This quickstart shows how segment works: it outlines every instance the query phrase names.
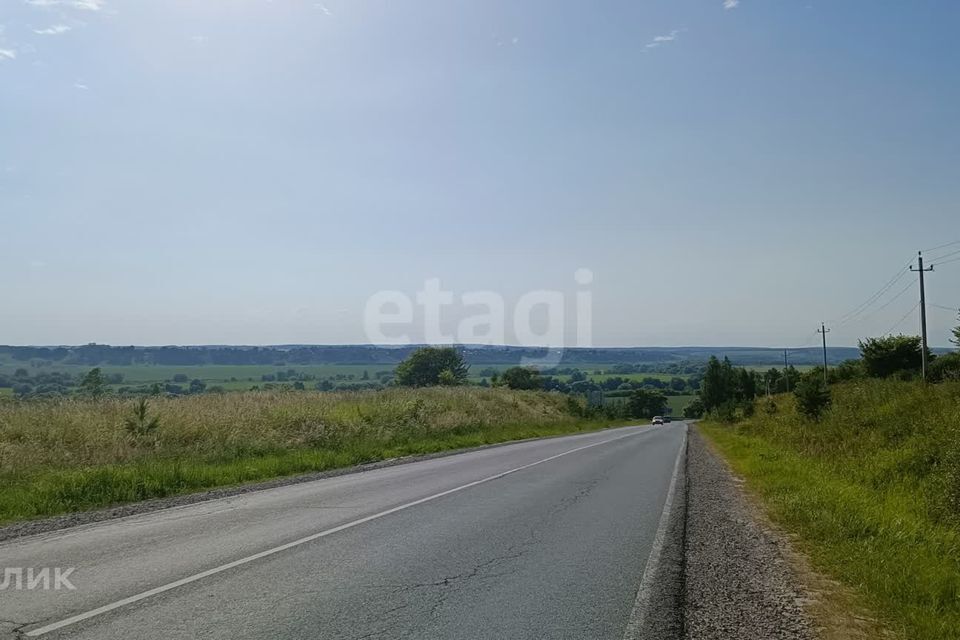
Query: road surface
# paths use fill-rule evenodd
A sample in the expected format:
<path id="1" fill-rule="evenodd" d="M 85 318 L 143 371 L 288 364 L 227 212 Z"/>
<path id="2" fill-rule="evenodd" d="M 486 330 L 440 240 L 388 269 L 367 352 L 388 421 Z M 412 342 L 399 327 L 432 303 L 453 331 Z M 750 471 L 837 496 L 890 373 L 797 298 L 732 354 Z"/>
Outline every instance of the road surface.
<path id="1" fill-rule="evenodd" d="M 0 590 L 0 627 L 12 637 L 162 640 L 185 638 L 261 639 L 462 638 L 499 640 L 536 638 L 622 640 L 635 611 L 638 592 L 660 529 L 664 508 L 685 442 L 687 425 L 675 423 L 661 427 L 634 427 L 514 444 L 277 488 L 54 532 L 0 544 L 0 568 L 73 569 L 67 580 L 76 588 Z"/>

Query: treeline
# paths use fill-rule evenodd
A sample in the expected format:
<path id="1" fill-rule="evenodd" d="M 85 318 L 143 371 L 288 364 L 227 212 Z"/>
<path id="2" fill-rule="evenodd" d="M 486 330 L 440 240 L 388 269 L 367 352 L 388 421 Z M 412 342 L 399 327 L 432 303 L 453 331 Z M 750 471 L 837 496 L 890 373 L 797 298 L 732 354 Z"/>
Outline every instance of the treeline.
<path id="1" fill-rule="evenodd" d="M 801 375 L 792 365 L 783 370 L 772 368 L 762 374 L 750 370 L 734 367 L 726 357 L 722 362 L 714 357 L 708 361 L 697 400 L 686 409 L 685 416 L 693 418 L 708 414 L 721 420 L 730 421 L 739 417 L 752 415 L 755 409 L 755 401 L 758 395 L 793 391 L 798 411 L 808 418 L 818 420 L 832 402 L 829 384 L 866 379 L 879 379 L 920 380 L 923 374 L 923 350 L 921 337 L 901 335 L 867 338 L 858 342 L 860 358 L 846 360 L 828 369 L 825 376 L 821 365 Z M 952 342 L 959 350 L 936 355 L 928 350 L 926 381 L 932 383 L 960 380 L 960 324 L 952 332 Z M 768 411 L 776 411 L 775 403 L 768 402 L 765 407 Z"/>
<path id="2" fill-rule="evenodd" d="M 398 365 L 423 345 L 389 346 L 363 345 L 301 345 L 258 347 L 228 346 L 176 346 L 148 347 L 89 344 L 81 346 L 38 347 L 28 346 L 0 346 L 0 354 L 7 354 L 17 362 L 73 364 L 93 367 L 101 366 L 156 365 L 186 366 L 201 365 L 270 365 L 347 364 Z M 763 364 L 775 360 L 777 351 L 770 349 L 683 347 L 657 348 L 573 348 L 558 350 L 509 346 L 485 346 L 468 345 L 458 347 L 470 365 L 519 364 L 527 360 L 555 357 L 561 366 L 580 365 L 600 362 L 620 366 L 619 374 L 663 372 L 680 374 L 691 373 L 685 369 L 703 362 L 711 355 L 725 355 L 742 364 Z M 795 352 L 796 363 L 815 363 L 820 354 L 813 350 L 799 350 Z M 831 360 L 839 356 L 848 357 L 849 348 L 830 349 Z"/>
<path id="3" fill-rule="evenodd" d="M 612 383 L 625 392 L 623 402 L 605 402 L 601 383 L 592 382 L 579 370 L 570 371 L 571 381 L 565 382 L 549 375 L 543 375 L 536 368 L 516 366 L 507 369 L 499 374 L 493 372 L 490 380 L 483 378 L 479 385 L 486 386 L 504 387 L 519 391 L 542 391 L 567 394 L 569 411 L 586 418 L 604 417 L 609 419 L 648 418 L 667 413 L 667 397 L 660 389 L 643 387 L 642 383 L 617 378 Z M 462 353 L 451 347 L 424 347 L 417 350 L 397 367 L 394 383 L 400 386 L 420 387 L 465 385 L 468 381 L 468 367 Z M 650 378 L 658 384 L 663 381 Z M 686 381 L 676 379 L 685 385 Z"/>

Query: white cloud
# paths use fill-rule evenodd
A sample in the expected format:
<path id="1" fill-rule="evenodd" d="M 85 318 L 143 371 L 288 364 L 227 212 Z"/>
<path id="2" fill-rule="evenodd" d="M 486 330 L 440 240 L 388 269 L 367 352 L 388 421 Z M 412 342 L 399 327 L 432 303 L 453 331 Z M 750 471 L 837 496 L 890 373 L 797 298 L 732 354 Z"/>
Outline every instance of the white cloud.
<path id="1" fill-rule="evenodd" d="M 0 49 L 0 61 L 11 60 L 15 59 L 18 53 L 14 50 L 8 49 Z"/>
<path id="2" fill-rule="evenodd" d="M 723 5 L 724 9 L 728 10 L 737 8 L 739 4 L 739 0 L 724 0 Z"/>
<path id="3" fill-rule="evenodd" d="M 100 11 L 105 5 L 105 0 L 25 0 L 27 4 L 37 7 L 53 7 L 62 6 L 69 7 L 81 10 L 94 11 Z"/>
<path id="4" fill-rule="evenodd" d="M 84 83 L 83 82 L 78 80 L 78 81 L 73 84 L 73 87 L 79 90 L 83 90 L 84 91 L 89 90 L 89 86 Z"/>
<path id="5" fill-rule="evenodd" d="M 35 34 L 42 35 L 58 35 L 69 31 L 73 28 L 64 24 L 56 24 L 44 29 L 37 29 L 33 30 Z"/>
<path id="6" fill-rule="evenodd" d="M 665 43 L 675 41 L 682 30 L 676 29 L 671 31 L 667 34 L 654 37 L 650 42 L 645 45 L 645 48 L 649 49 L 656 48 Z"/>
<path id="7" fill-rule="evenodd" d="M 190 38 L 192 42 L 199 45 L 203 45 L 208 41 L 208 37 L 203 35 L 195 35 Z"/>
<path id="8" fill-rule="evenodd" d="M 321 3 L 315 3 L 314 6 L 322 11 L 325 15 L 330 16 L 332 16 L 332 12 L 330 10 L 325 4 Z"/>

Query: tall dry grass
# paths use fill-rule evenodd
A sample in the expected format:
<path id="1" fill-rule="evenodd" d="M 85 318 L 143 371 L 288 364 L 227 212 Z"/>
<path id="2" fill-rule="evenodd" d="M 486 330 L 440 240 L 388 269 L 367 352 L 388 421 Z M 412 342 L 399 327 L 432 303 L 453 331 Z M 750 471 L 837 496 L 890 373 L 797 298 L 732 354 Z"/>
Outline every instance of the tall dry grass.
<path id="1" fill-rule="evenodd" d="M 377 392 L 256 392 L 150 399 L 149 415 L 159 417 L 160 425 L 154 434 L 133 435 L 125 427 L 125 421 L 133 413 L 135 401 L 110 398 L 97 400 L 72 398 L 33 402 L 0 402 L 0 522 L 29 518 L 358 463 L 381 458 L 567 432 L 589 427 L 569 412 L 566 397 L 539 393 L 514 392 L 504 389 L 430 388 L 426 389 L 393 389 Z"/>

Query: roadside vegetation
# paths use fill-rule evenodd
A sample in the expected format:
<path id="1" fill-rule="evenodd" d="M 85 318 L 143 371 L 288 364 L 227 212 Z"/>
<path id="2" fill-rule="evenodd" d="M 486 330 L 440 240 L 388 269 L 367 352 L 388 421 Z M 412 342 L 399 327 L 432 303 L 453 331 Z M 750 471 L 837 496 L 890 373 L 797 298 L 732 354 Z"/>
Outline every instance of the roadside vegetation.
<path id="1" fill-rule="evenodd" d="M 9 522 L 350 465 L 382 459 L 604 427 L 613 423 L 598 417 L 586 417 L 585 405 L 560 395 L 461 386 L 357 392 L 255 392 L 133 399 L 112 396 L 59 398 L 26 402 L 0 402 L 0 524 Z"/>
<path id="2" fill-rule="evenodd" d="M 960 623 L 960 368 L 960 354 L 944 354 L 933 360 L 928 383 L 919 381 L 920 339 L 911 336 L 891 336 L 861 341 L 861 360 L 847 362 L 829 372 L 830 386 L 824 385 L 822 368 L 801 376 L 790 395 L 785 393 L 728 411 L 714 409 L 700 426 L 762 501 L 773 520 L 793 535 L 818 569 L 854 590 L 863 604 L 900 637 L 912 640 L 944 640 L 956 638 Z"/>

